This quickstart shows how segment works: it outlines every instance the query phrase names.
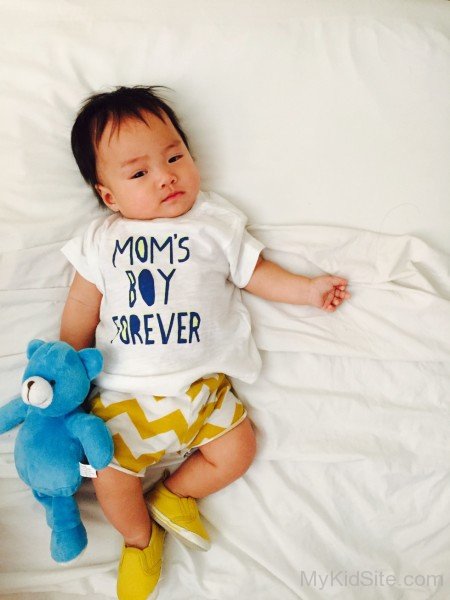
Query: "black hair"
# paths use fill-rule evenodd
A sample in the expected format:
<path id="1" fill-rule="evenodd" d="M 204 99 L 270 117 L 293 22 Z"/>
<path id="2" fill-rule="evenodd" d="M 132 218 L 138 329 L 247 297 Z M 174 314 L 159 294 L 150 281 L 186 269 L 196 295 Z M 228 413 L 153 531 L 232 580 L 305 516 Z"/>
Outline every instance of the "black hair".
<path id="1" fill-rule="evenodd" d="M 163 120 L 165 114 L 170 120 L 189 151 L 188 139 L 181 127 L 176 114 L 158 94 L 155 90 L 166 86 L 140 86 L 127 87 L 121 86 L 110 92 L 96 93 L 85 99 L 73 125 L 71 135 L 71 141 L 72 151 L 82 176 L 91 187 L 102 207 L 105 205 L 95 187 L 98 182 L 98 177 L 96 165 L 96 149 L 107 124 L 112 118 L 112 132 L 118 127 L 125 118 L 134 117 L 146 122 L 144 113 L 150 113 Z"/>

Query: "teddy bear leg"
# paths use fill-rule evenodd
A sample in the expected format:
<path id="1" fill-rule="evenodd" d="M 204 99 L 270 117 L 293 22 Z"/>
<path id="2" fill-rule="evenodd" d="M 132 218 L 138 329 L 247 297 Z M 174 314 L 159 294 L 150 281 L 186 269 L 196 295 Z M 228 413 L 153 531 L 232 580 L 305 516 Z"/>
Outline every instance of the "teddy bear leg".
<path id="1" fill-rule="evenodd" d="M 33 495 L 40 504 L 42 504 L 45 509 L 46 513 L 46 517 L 47 525 L 51 528 L 53 528 L 53 497 L 45 495 L 40 493 L 35 490 L 32 490 Z"/>
<path id="2" fill-rule="evenodd" d="M 74 559 L 83 551 L 87 544 L 87 535 L 86 530 L 81 521 L 79 510 L 76 502 L 73 496 L 68 497 L 54 497 L 53 502 L 52 515 L 53 523 L 51 541 L 51 555 L 56 562 L 67 562 Z"/>

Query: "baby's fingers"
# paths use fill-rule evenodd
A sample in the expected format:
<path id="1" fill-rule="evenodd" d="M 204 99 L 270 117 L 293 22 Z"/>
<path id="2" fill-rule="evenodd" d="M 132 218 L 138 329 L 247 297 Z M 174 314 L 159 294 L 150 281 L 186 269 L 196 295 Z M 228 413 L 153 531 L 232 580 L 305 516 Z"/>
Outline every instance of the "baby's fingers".
<path id="1" fill-rule="evenodd" d="M 340 290 L 336 290 L 335 295 L 336 297 L 341 299 L 342 300 L 348 299 L 352 296 L 351 295 L 349 292 L 345 291 L 340 291 L 345 289 L 346 288 L 342 287 L 338 289 Z"/>
<path id="2" fill-rule="evenodd" d="M 329 309 L 332 307 L 332 303 L 335 297 L 334 291 L 332 290 L 329 292 L 328 292 L 323 304 L 322 308 L 325 310 Z"/>
<path id="3" fill-rule="evenodd" d="M 345 291 L 341 291 L 335 288 L 334 292 L 328 293 L 327 297 L 324 304 L 323 309 L 329 311 L 327 312 L 332 312 L 336 310 L 344 301 L 351 297 L 350 293 Z"/>
<path id="4" fill-rule="evenodd" d="M 341 303 L 342 305 L 343 300 L 335 297 L 332 302 L 331 304 L 335 307 L 337 308 Z"/>

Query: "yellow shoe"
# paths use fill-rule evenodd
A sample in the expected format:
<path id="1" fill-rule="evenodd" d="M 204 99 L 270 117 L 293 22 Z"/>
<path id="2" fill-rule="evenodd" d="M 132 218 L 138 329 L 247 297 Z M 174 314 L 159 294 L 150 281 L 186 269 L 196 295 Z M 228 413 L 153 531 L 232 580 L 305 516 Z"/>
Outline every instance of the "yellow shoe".
<path id="1" fill-rule="evenodd" d="M 132 547 L 123 547 L 121 559 L 119 564 L 117 584 L 117 595 L 119 600 L 150 600 L 156 598 L 157 593 L 156 588 L 160 577 L 165 531 L 153 522 L 150 542 L 148 547 L 143 550 Z"/>
<path id="2" fill-rule="evenodd" d="M 176 536 L 185 544 L 195 549 L 205 551 L 209 550 L 211 545 L 209 536 L 201 520 L 195 499 L 190 497 L 180 497 L 170 491 L 164 486 L 163 482 L 159 482 L 146 496 L 146 502 L 153 519 L 168 531 Z"/>

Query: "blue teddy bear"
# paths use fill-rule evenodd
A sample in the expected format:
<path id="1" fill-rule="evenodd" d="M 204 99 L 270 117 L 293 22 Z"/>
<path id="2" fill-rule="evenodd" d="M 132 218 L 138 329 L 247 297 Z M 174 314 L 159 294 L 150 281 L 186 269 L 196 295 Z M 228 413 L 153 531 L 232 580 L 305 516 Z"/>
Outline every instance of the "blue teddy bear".
<path id="1" fill-rule="evenodd" d="M 83 411 L 81 406 L 88 394 L 91 380 L 102 370 L 103 361 L 101 353 L 95 349 L 85 349 L 78 352 L 69 345 L 60 341 L 48 343 L 38 340 L 31 340 L 27 349 L 28 364 L 23 376 L 22 395 L 12 400 L 0 409 L 0 434 L 5 432 L 23 423 L 16 439 L 14 455 L 16 467 L 20 477 L 32 490 L 35 497 L 45 508 L 47 523 L 51 529 L 51 555 L 56 562 L 67 562 L 78 556 L 87 545 L 87 536 L 74 495 L 82 481 L 79 464 L 86 458 L 94 469 L 104 469 L 110 462 L 113 455 L 113 442 L 110 434 L 102 419 Z"/>

